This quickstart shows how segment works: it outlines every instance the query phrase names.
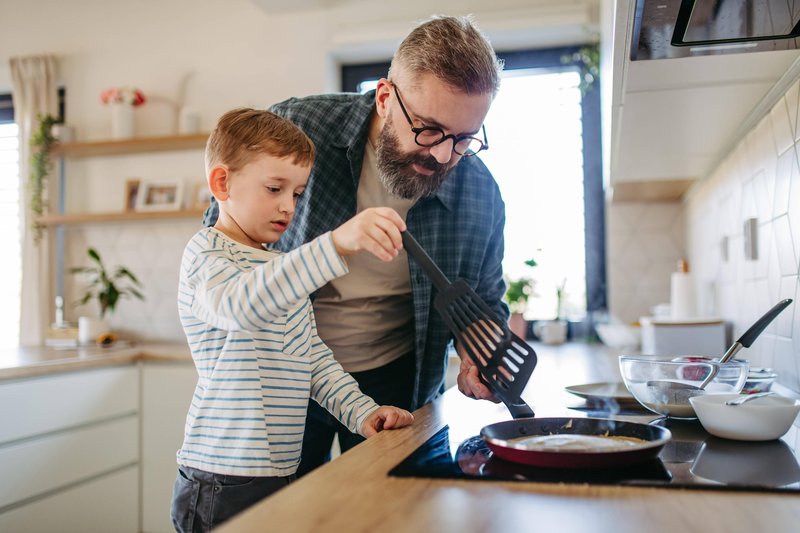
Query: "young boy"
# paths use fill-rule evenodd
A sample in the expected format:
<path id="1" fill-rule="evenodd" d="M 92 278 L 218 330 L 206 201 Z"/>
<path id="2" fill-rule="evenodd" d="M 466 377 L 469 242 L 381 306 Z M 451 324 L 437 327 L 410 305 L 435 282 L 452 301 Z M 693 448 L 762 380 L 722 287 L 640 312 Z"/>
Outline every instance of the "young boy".
<path id="1" fill-rule="evenodd" d="M 314 157 L 314 146 L 308 137 L 289 121 L 264 110 L 238 109 L 222 115 L 206 146 L 206 169 L 210 189 L 219 204 L 220 215 L 214 227 L 200 230 L 187 245 L 182 259 L 178 300 L 180 317 L 199 376 L 186 421 L 184 442 L 176 457 L 179 466 L 173 494 L 172 519 L 177 531 L 206 531 L 291 482 L 299 463 L 309 397 L 327 409 L 352 431 L 370 437 L 382 430 L 408 426 L 414 418 L 407 410 L 374 404 L 334 359 L 330 350 L 318 337 L 308 294 L 349 271 L 342 257 L 366 250 L 385 262 L 394 259 L 402 245 L 400 233 L 406 226 L 395 210 L 380 208 L 365 210 L 336 229 L 286 254 L 264 249 L 263 243 L 274 243 L 291 222 L 298 197 L 304 192 Z"/>

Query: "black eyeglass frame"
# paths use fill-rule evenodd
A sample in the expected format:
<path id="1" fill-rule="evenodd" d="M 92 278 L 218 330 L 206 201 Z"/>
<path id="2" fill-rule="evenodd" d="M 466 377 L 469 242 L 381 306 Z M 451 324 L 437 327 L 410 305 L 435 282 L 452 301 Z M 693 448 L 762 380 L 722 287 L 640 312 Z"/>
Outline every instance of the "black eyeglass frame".
<path id="1" fill-rule="evenodd" d="M 431 126 L 415 127 L 411 118 L 403 103 L 396 85 L 390 81 L 401 109 L 411 128 L 411 130 L 415 135 L 415 143 L 422 147 L 431 147 L 436 146 L 450 139 L 453 139 L 453 152 L 463 157 L 468 157 L 473 156 L 482 151 L 487 150 L 489 147 L 485 129 L 485 125 L 481 125 L 483 140 L 471 135 L 463 135 L 459 136 L 452 134 L 447 134 L 440 128 Z M 456 147 L 459 143 L 467 138 L 476 141 L 481 144 L 479 150 L 468 150 L 463 153 L 459 152 Z M 442 136 L 438 140 L 431 143 L 424 143 L 419 141 L 419 136 L 426 132 L 437 132 Z"/>

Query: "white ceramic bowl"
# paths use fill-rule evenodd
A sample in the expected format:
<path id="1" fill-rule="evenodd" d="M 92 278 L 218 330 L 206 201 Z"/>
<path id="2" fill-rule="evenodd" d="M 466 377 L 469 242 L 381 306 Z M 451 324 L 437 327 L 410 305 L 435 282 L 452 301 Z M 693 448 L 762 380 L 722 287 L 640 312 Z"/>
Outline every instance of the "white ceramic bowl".
<path id="1" fill-rule="evenodd" d="M 790 429 L 800 410 L 800 401 L 785 397 L 775 395 L 758 398 L 737 406 L 725 405 L 725 401 L 741 397 L 737 394 L 719 394 L 690 397 L 689 401 L 693 407 L 702 425 L 710 434 L 727 439 L 751 441 L 764 441 L 778 439 Z"/>

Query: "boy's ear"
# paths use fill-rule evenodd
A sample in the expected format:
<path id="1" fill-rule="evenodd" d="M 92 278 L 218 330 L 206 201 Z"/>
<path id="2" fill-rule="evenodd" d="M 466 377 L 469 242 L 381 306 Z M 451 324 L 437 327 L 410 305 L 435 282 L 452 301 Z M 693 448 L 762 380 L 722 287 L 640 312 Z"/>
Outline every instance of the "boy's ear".
<path id="1" fill-rule="evenodd" d="M 223 201 L 228 199 L 230 185 L 229 180 L 230 176 L 227 168 L 221 165 L 212 167 L 208 179 L 209 188 L 214 197 L 219 201 Z"/>

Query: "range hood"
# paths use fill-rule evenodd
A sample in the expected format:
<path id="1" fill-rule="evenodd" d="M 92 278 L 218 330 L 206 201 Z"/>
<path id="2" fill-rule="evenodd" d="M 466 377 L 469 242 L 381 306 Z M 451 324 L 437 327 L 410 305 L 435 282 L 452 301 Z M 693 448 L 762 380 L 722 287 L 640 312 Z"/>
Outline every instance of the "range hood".
<path id="1" fill-rule="evenodd" d="M 800 1 L 796 0 L 637 0 L 630 60 L 634 61 L 735 53 L 798 49 L 798 38 L 800 34 Z"/>

